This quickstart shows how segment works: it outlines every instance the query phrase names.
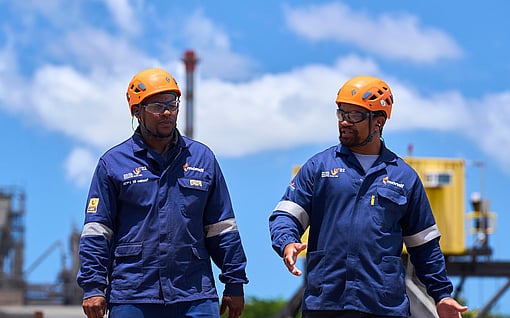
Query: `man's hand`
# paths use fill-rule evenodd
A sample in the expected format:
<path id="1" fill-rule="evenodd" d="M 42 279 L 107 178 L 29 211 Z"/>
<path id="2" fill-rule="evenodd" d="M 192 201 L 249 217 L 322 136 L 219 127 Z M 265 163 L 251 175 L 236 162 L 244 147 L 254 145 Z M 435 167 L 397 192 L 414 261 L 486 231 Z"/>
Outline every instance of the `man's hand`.
<path id="1" fill-rule="evenodd" d="M 462 317 L 461 313 L 467 311 L 469 307 L 460 305 L 456 300 L 450 297 L 447 297 L 442 299 L 438 302 L 436 306 L 437 312 L 440 318 L 458 318 Z"/>
<path id="2" fill-rule="evenodd" d="M 222 300 L 220 307 L 220 315 L 223 315 L 226 311 L 228 307 L 228 318 L 236 318 L 240 317 L 244 309 L 244 297 L 242 296 L 224 296 L 223 295 Z"/>
<path id="3" fill-rule="evenodd" d="M 285 248 L 284 250 L 283 261 L 287 268 L 293 275 L 297 276 L 301 276 L 302 274 L 301 270 L 300 270 L 295 266 L 297 257 L 300 252 L 306 249 L 307 245 L 308 244 L 302 243 L 289 243 Z"/>
<path id="4" fill-rule="evenodd" d="M 101 296 L 95 296 L 83 300 L 82 305 L 83 310 L 85 314 L 88 318 L 103 318 L 106 313 L 106 301 L 105 297 Z"/>

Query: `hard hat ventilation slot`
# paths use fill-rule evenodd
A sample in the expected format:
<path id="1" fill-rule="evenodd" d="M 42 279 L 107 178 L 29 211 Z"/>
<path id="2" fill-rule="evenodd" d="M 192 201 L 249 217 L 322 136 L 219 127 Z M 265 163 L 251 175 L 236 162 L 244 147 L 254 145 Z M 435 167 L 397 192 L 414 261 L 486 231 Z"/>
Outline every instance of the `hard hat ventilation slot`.
<path id="1" fill-rule="evenodd" d="M 144 91 L 147 89 L 145 85 L 143 83 L 139 83 L 135 89 L 136 94 L 137 93 L 141 93 L 139 92 Z"/>
<path id="2" fill-rule="evenodd" d="M 363 94 L 362 99 L 364 100 L 368 99 L 373 100 L 374 98 L 374 96 L 373 96 L 371 91 L 367 91 Z"/>

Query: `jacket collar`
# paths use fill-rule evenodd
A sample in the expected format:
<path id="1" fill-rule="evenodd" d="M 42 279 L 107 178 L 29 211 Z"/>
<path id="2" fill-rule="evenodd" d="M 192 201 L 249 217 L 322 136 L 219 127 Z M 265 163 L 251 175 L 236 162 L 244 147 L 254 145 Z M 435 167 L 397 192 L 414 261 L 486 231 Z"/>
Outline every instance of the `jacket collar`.
<path id="1" fill-rule="evenodd" d="M 141 135 L 140 127 L 138 127 L 135 131 L 132 137 L 133 143 L 133 150 L 135 153 L 143 151 L 148 151 L 149 147 L 143 138 L 142 133 Z M 187 146 L 186 142 L 182 136 L 177 128 L 175 129 L 176 135 L 176 141 L 172 141 L 176 143 L 176 147 L 186 148 Z"/>
<path id="2" fill-rule="evenodd" d="M 398 156 L 386 147 L 385 143 L 382 139 L 381 142 L 381 151 L 379 157 L 376 161 L 385 162 L 388 164 L 392 163 L 396 163 Z M 343 156 L 347 157 L 354 156 L 354 154 L 349 148 L 342 145 L 343 144 L 338 144 L 336 150 L 337 156 Z"/>

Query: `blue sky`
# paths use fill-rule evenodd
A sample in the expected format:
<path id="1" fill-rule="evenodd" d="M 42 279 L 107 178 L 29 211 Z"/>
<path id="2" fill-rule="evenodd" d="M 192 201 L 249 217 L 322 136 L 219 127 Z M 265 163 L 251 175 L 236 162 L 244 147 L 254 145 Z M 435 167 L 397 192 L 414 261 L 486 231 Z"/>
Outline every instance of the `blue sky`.
<path id="1" fill-rule="evenodd" d="M 385 126 L 384 135 L 389 147 L 405 157 L 409 143 L 414 147 L 414 156 L 460 158 L 466 159 L 466 207 L 471 192 L 482 189 L 498 219 L 496 233 L 489 238 L 495 260 L 510 260 L 510 252 L 504 244 L 508 235 L 504 228 L 510 224 L 506 202 L 510 172 L 507 160 L 510 156 L 510 63 L 508 59 L 508 2 L 502 0 L 473 5 L 435 0 L 418 3 L 400 0 L 382 2 L 338 1 L 216 1 L 76 0 L 14 1 L 0 0 L 0 118 L 3 173 L 0 178 L 0 186 L 22 188 L 27 196 L 25 264 L 28 268 L 55 241 L 61 241 L 67 253 L 69 232 L 74 228 L 81 228 L 89 180 L 98 158 L 105 150 L 130 136 L 132 127 L 125 96 L 126 87 L 133 74 L 146 67 L 162 67 L 172 72 L 184 90 L 185 74 L 181 59 L 186 48 L 195 50 L 199 58 L 195 83 L 195 138 L 209 145 L 217 155 L 230 188 L 239 226 L 249 260 L 247 295 L 263 298 L 290 297 L 297 289 L 302 280 L 289 274 L 270 246 L 267 219 L 286 187 L 294 165 L 302 164 L 311 155 L 337 142 L 334 100 L 337 90 L 344 81 L 355 75 L 371 75 L 383 78 L 392 88 L 396 100 L 392 117 Z M 498 279 L 467 279 L 463 295 L 472 309 L 482 307 L 506 281 Z M 30 282 L 54 282 L 60 269 L 61 253 L 55 250 L 27 277 Z M 510 313 L 509 294 L 496 303 L 496 311 Z M 180 115 L 179 127 L 184 131 L 185 103 Z M 475 160 L 486 163 L 483 171 L 471 165 Z M 468 235 L 466 241 L 469 246 L 474 239 Z"/>

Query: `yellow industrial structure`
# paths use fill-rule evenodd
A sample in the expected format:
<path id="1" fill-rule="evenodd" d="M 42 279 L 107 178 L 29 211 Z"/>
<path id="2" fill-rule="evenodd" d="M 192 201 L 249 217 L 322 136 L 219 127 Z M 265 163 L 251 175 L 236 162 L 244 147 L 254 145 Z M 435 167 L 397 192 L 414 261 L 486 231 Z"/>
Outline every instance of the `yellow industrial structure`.
<path id="1" fill-rule="evenodd" d="M 441 233 L 441 248 L 444 255 L 465 255 L 469 253 L 465 242 L 467 221 L 470 220 L 469 234 L 490 234 L 494 233 L 496 214 L 488 211 L 488 201 L 481 202 L 481 198 L 472 197 L 473 211 L 466 213 L 465 201 L 465 163 L 464 159 L 440 158 L 425 158 L 407 157 L 403 160 L 415 169 L 423 183 L 433 211 L 436 221 Z M 300 166 L 293 166 L 292 177 L 296 175 L 299 170 Z M 307 241 L 308 234 L 308 228 L 302 238 L 303 243 Z M 306 255 L 306 250 L 300 253 L 301 258 Z"/>
<path id="2" fill-rule="evenodd" d="M 470 234 L 478 235 L 477 240 L 481 248 L 487 248 L 487 235 L 494 233 L 496 224 L 496 214 L 489 210 L 489 202 L 483 199 L 480 194 L 474 193 L 471 198 L 472 211 L 466 213 L 465 180 L 465 161 L 461 159 L 437 158 L 422 158 L 408 157 L 403 159 L 416 170 L 422 180 L 434 214 L 436 221 L 441 232 L 441 250 L 447 256 L 459 256 L 472 254 L 473 249 L 469 248 L 465 241 L 467 227 Z"/>
<path id="3" fill-rule="evenodd" d="M 430 158 L 421 158 L 409 157 L 403 159 L 416 170 L 420 177 L 423 183 L 433 211 L 436 221 L 441 233 L 441 246 L 442 252 L 446 255 L 463 255 L 466 253 L 465 232 L 466 221 L 465 216 L 465 165 L 464 160 L 460 159 Z"/>

